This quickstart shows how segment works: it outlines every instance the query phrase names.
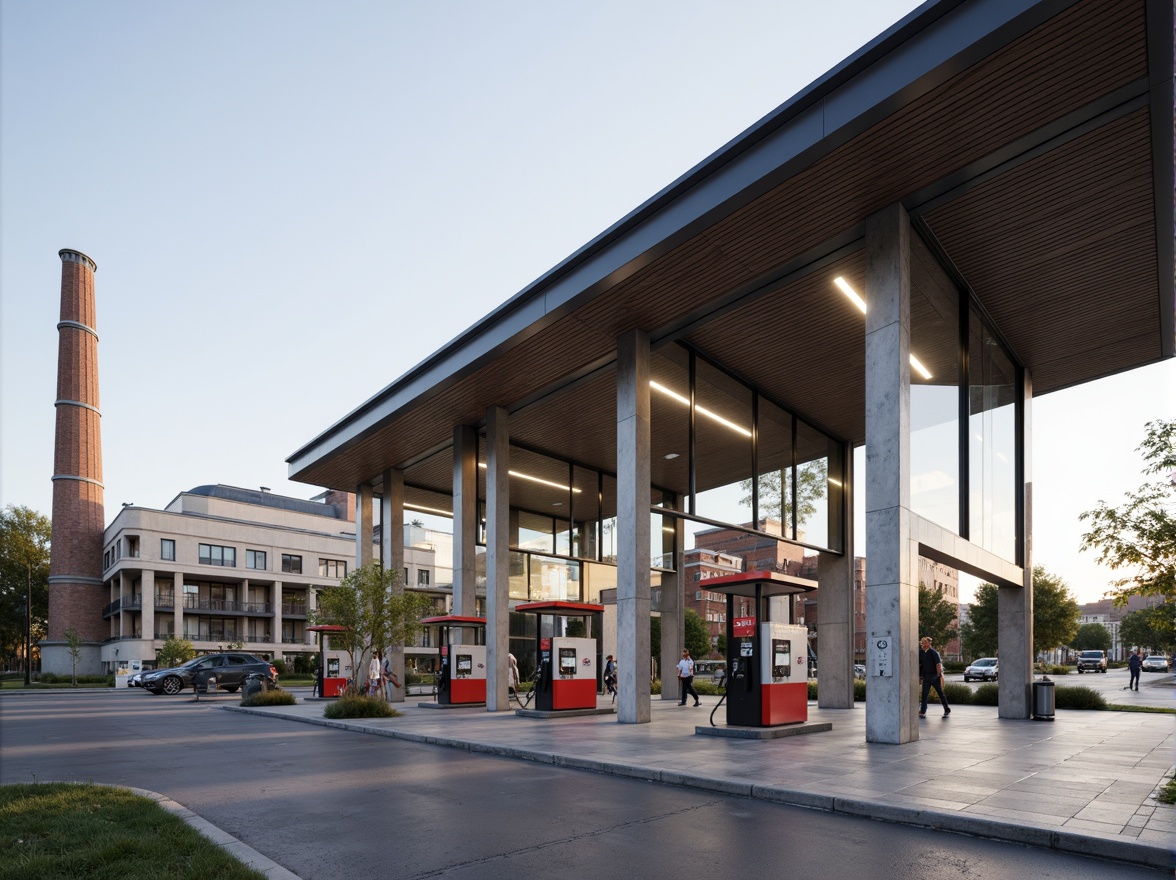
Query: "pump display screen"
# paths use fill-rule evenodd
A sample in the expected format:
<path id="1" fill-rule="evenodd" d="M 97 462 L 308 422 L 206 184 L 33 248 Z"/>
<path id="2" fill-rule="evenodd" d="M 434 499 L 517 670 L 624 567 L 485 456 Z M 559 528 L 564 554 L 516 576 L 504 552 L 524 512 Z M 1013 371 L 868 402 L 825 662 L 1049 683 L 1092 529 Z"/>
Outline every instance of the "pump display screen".
<path id="1" fill-rule="evenodd" d="M 576 658 L 576 652 L 575 648 L 559 648 L 559 674 L 562 676 L 575 676 L 577 667 Z"/>
<path id="2" fill-rule="evenodd" d="M 775 678 L 790 676 L 790 642 L 786 640 L 772 639 L 772 673 Z"/>
<path id="3" fill-rule="evenodd" d="M 472 655 L 458 654 L 456 657 L 456 673 L 458 676 L 467 675 L 472 675 L 473 669 Z"/>

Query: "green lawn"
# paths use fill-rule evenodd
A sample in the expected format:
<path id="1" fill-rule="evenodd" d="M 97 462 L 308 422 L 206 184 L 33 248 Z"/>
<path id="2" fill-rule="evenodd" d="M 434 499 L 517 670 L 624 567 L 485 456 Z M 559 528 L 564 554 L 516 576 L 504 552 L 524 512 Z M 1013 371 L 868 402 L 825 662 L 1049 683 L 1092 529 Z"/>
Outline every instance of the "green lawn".
<path id="1" fill-rule="evenodd" d="M 50 783 L 0 786 L 0 880 L 87 880 L 104 877 L 113 880 L 204 880 L 264 880 L 264 875 L 242 864 L 153 801 L 123 789 L 81 784 Z"/>

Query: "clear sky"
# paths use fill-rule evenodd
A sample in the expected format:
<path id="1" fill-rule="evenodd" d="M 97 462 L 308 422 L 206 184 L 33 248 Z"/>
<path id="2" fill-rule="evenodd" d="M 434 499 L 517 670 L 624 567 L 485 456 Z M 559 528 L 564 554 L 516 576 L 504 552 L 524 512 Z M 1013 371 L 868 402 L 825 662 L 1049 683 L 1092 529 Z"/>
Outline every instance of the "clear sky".
<path id="1" fill-rule="evenodd" d="M 917 6 L 909 0 L 720 2 L 597 0 L 590 2 L 226 2 L 185 3 L 0 0 L 0 504 L 22 504 L 50 515 L 61 247 L 80 249 L 95 260 L 107 521 L 126 502 L 159 508 L 193 485 L 224 483 L 310 498 L 318 488 L 287 482 L 285 457 Z M 1170 362 L 1037 400 L 1034 411 L 1036 559 L 1065 578 L 1082 602 L 1099 598 L 1110 575 L 1079 550 L 1078 513 L 1137 487 L 1144 422 L 1176 414 L 1176 367 Z"/>

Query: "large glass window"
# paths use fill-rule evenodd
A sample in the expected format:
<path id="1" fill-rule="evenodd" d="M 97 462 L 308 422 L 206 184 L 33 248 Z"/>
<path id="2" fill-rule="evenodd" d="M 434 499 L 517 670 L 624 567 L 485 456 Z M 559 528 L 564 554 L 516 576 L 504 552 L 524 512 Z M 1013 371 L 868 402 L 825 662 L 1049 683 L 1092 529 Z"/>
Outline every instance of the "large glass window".
<path id="1" fill-rule="evenodd" d="M 694 410 L 696 495 L 693 513 L 698 516 L 723 522 L 753 526 L 750 493 L 745 490 L 752 471 L 752 394 L 751 390 L 700 358 L 696 358 L 695 374 L 695 406 Z"/>
<path id="2" fill-rule="evenodd" d="M 1017 447 L 1016 441 L 1018 388 L 1016 368 L 1011 358 L 973 310 L 969 322 L 969 366 L 968 377 L 969 423 L 969 540 L 1011 561 L 1017 560 L 1016 473 Z"/>
<path id="3" fill-rule="evenodd" d="M 910 318 L 911 325 L 910 390 L 910 427 L 911 507 L 914 512 L 954 532 L 960 531 L 959 430 L 960 392 L 959 342 L 960 334 L 959 291 L 918 236 L 912 236 Z"/>
<path id="4" fill-rule="evenodd" d="M 213 565 L 231 567 L 235 567 L 235 547 L 204 544 L 199 544 L 199 563 L 203 565 Z"/>
<path id="5" fill-rule="evenodd" d="M 793 454 L 793 415 L 761 398 L 758 409 L 758 477 L 757 481 L 759 529 L 793 539 L 791 499 L 788 490 L 792 480 Z"/>
<path id="6" fill-rule="evenodd" d="M 830 517 L 835 514 L 840 521 L 840 508 L 831 507 L 829 489 L 834 480 L 840 488 L 840 473 L 830 473 L 831 453 L 836 455 L 836 447 L 824 433 L 799 420 L 797 424 L 797 464 L 795 481 L 791 487 L 795 514 L 796 539 L 810 545 L 840 549 L 840 541 L 835 545 L 830 539 Z M 840 455 L 837 459 L 839 471 Z"/>
<path id="7" fill-rule="evenodd" d="M 175 559 L 175 539 L 161 539 L 161 560 L 174 561 Z"/>

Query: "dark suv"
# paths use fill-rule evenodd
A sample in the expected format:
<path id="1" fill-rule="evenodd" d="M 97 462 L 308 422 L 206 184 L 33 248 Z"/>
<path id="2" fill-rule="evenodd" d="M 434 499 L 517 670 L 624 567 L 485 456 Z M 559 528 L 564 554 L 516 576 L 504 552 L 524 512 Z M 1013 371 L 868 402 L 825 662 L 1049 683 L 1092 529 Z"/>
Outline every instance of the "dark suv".
<path id="1" fill-rule="evenodd" d="M 1102 650 L 1087 650 L 1081 652 L 1078 657 L 1077 664 L 1077 670 L 1079 674 L 1086 672 L 1100 672 L 1105 674 L 1107 670 L 1107 665 L 1106 652 Z"/>
<path id="2" fill-rule="evenodd" d="M 278 674 L 276 668 L 267 661 L 254 655 L 234 652 L 204 655 L 193 659 L 177 667 L 152 671 L 142 674 L 142 687 L 154 694 L 176 694 L 188 687 L 205 687 L 209 677 L 216 677 L 217 689 L 234 692 L 244 685 L 247 676 L 251 673 L 259 673 L 272 685 L 276 685 Z"/>

